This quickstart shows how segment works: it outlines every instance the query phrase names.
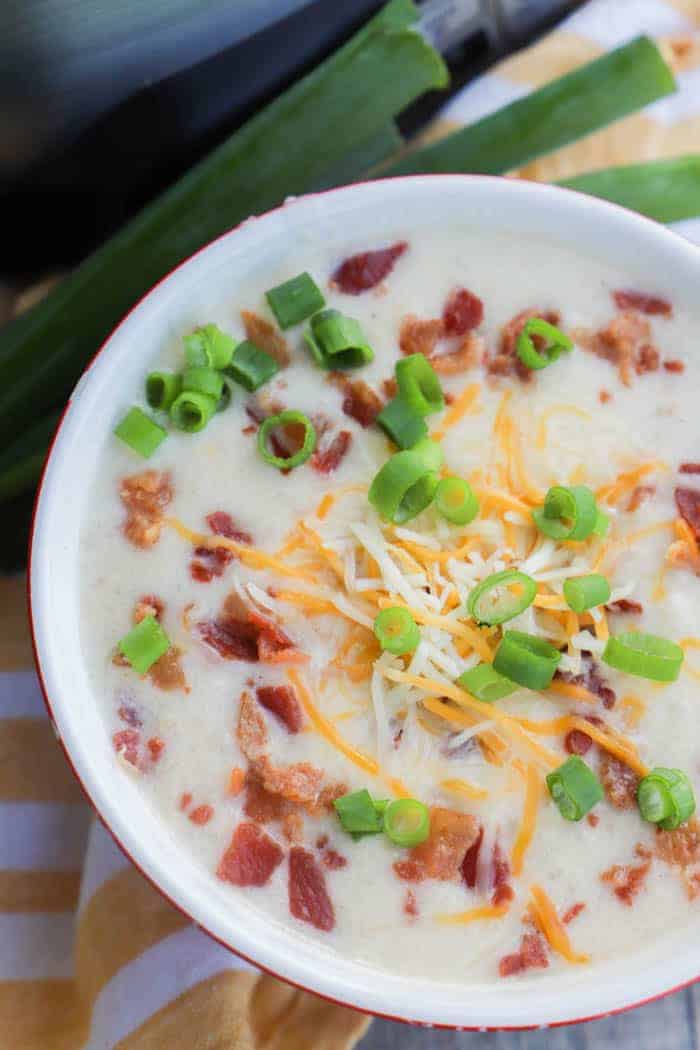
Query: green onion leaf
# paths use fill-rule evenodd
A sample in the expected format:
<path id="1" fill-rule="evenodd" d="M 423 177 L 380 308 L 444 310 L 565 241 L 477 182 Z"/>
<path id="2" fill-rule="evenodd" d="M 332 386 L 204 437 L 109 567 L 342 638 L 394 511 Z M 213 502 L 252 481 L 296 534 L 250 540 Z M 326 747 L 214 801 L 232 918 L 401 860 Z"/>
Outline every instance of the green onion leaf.
<path id="1" fill-rule="evenodd" d="M 270 354 L 258 347 L 250 341 L 246 340 L 238 344 L 234 351 L 230 365 L 225 369 L 225 373 L 247 391 L 252 392 L 258 389 L 272 378 L 279 370 L 279 364 Z"/>
<path id="2" fill-rule="evenodd" d="M 558 185 L 613 202 L 659 222 L 670 223 L 700 216 L 700 155 L 696 154 L 632 165 L 615 167 L 587 173 L 560 181 Z"/>
<path id="3" fill-rule="evenodd" d="M 119 650 L 138 673 L 145 674 L 150 668 L 170 647 L 170 641 L 157 619 L 153 616 L 146 616 L 118 642 Z"/>
<path id="4" fill-rule="evenodd" d="M 566 602 L 574 612 L 581 613 L 596 606 L 603 605 L 610 599 L 611 591 L 608 580 L 600 574 L 591 574 L 586 576 L 574 577 L 564 580 L 563 591 Z"/>
<path id="5" fill-rule="evenodd" d="M 604 791 L 597 777 L 586 763 L 578 755 L 571 755 L 561 766 L 545 777 L 549 792 L 564 819 L 571 821 L 580 821 L 604 796 Z"/>
<path id="6" fill-rule="evenodd" d="M 56 429 L 60 419 L 60 413 L 52 413 L 47 416 L 39 419 L 26 429 L 13 441 L 0 450 L 0 502 L 5 502 L 32 488 L 41 475 L 46 456 L 47 446 Z M 11 515 L 3 513 L 4 535 L 5 545 L 9 538 L 23 544 L 22 529 L 12 521 Z M 0 560 L 0 571 L 9 571 L 4 568 L 5 563 Z"/>
<path id="7" fill-rule="evenodd" d="M 269 305 L 277 320 L 279 325 L 283 330 L 302 322 L 325 306 L 325 298 L 307 271 L 271 289 L 265 293 Z"/>
<path id="8" fill-rule="evenodd" d="M 184 338 L 185 356 L 187 364 L 191 367 L 207 367 L 219 370 L 225 368 L 230 362 L 237 341 L 213 324 L 209 324 L 199 328 Z"/>
<path id="9" fill-rule="evenodd" d="M 114 430 L 115 435 L 133 450 L 144 458 L 149 458 L 167 436 L 167 432 L 137 406 L 131 408 Z"/>
<path id="10" fill-rule="evenodd" d="M 493 665 L 486 663 L 482 663 L 466 671 L 457 679 L 456 684 L 484 703 L 491 703 L 510 695 L 517 689 L 517 685 L 494 669 Z"/>
<path id="11" fill-rule="evenodd" d="M 307 461 L 312 454 L 316 446 L 316 432 L 312 422 L 306 415 L 299 411 L 293 410 L 286 410 L 278 414 L 265 419 L 258 430 L 257 441 L 259 451 L 263 459 L 269 464 L 283 470 L 293 469 Z M 288 432 L 299 432 L 298 449 L 287 456 L 275 454 L 269 447 L 269 443 L 274 433 L 279 428 Z"/>
<path id="12" fill-rule="evenodd" d="M 428 429 L 423 417 L 419 415 L 400 397 L 396 397 L 385 405 L 376 417 L 376 421 L 382 428 L 393 442 L 401 449 L 409 449 L 422 439 L 427 437 Z"/>
<path id="13" fill-rule="evenodd" d="M 533 579 L 525 574 L 513 569 L 509 569 L 490 575 L 473 588 L 468 597 L 467 608 L 469 614 L 478 624 L 497 625 L 507 621 L 520 614 L 532 604 L 537 592 L 537 585 Z"/>
<path id="14" fill-rule="evenodd" d="M 375 477 L 369 489 L 368 498 L 381 517 L 396 524 L 402 524 L 412 519 L 428 507 L 434 498 L 440 478 L 435 468 L 426 466 L 425 455 L 413 449 L 398 452 L 387 460 Z"/>
<path id="15" fill-rule="evenodd" d="M 541 638 L 522 632 L 506 630 L 494 657 L 493 666 L 498 673 L 522 686 L 534 690 L 545 690 L 550 685 L 562 654 L 555 648 Z"/>
<path id="16" fill-rule="evenodd" d="M 469 483 L 459 477 L 448 477 L 441 479 L 436 492 L 435 505 L 439 514 L 453 524 L 466 525 L 475 519 L 479 511 L 479 501 Z"/>
<path id="17" fill-rule="evenodd" d="M 674 830 L 691 817 L 695 811 L 696 803 L 692 785 L 687 775 L 680 770 L 657 767 L 640 780 L 637 792 L 637 800 L 641 816 L 645 820 L 656 824 L 664 830 Z"/>
<path id="18" fill-rule="evenodd" d="M 386 805 L 373 800 L 367 789 L 362 789 L 335 799 L 333 804 L 343 829 L 350 834 L 357 836 L 380 833 L 383 828 L 383 815 L 385 811 Z"/>
<path id="19" fill-rule="evenodd" d="M 443 409 L 445 402 L 439 378 L 424 354 L 416 353 L 402 358 L 394 367 L 400 397 L 419 415 L 426 416 Z"/>
<path id="20" fill-rule="evenodd" d="M 678 678 L 684 657 L 682 648 L 674 642 L 655 635 L 638 632 L 628 632 L 609 637 L 602 655 L 602 660 L 612 667 L 624 672 L 655 681 L 672 682 Z"/>
<path id="21" fill-rule="evenodd" d="M 610 521 L 610 517 L 598 508 L 596 516 L 596 521 L 592 533 L 602 539 L 607 533 Z"/>
<path id="22" fill-rule="evenodd" d="M 548 490 L 543 507 L 532 510 L 532 516 L 538 529 L 545 535 L 556 540 L 585 540 L 592 534 L 598 520 L 598 513 L 595 496 L 591 489 L 582 485 L 570 487 L 554 486 Z"/>
<path id="23" fill-rule="evenodd" d="M 420 632 L 410 612 L 399 605 L 381 610 L 374 620 L 374 633 L 382 650 L 397 655 L 402 655 L 415 651 L 420 641 Z"/>
<path id="24" fill-rule="evenodd" d="M 384 831 L 388 838 L 395 844 L 402 847 L 414 847 L 425 841 L 428 837 L 430 832 L 430 813 L 427 806 L 415 799 L 402 798 L 391 801 L 384 811 L 383 822 Z"/>
<path id="25" fill-rule="evenodd" d="M 180 375 L 171 372 L 153 371 L 147 376 L 145 389 L 147 402 L 152 409 L 167 412 L 182 388 L 182 380 Z"/>
<path id="26" fill-rule="evenodd" d="M 194 433 L 201 431 L 208 423 L 217 410 L 217 400 L 209 395 L 195 391 L 183 391 L 172 404 L 170 411 L 170 417 L 175 427 L 185 432 Z"/>
<path id="27" fill-rule="evenodd" d="M 444 460 L 444 455 L 441 444 L 429 438 L 425 438 L 417 442 L 410 451 L 421 459 L 426 469 L 433 471 L 438 471 L 442 465 Z"/>
<path id="28" fill-rule="evenodd" d="M 347 370 L 360 367 L 372 361 L 374 357 L 374 353 L 367 343 L 359 323 L 354 319 L 346 316 L 334 309 L 327 309 L 315 314 L 311 320 L 309 329 L 304 336 L 314 361 L 322 368 L 329 369 Z"/>
<path id="29" fill-rule="evenodd" d="M 205 366 L 188 367 L 182 374 L 182 390 L 187 393 L 196 392 L 212 398 L 217 402 L 221 399 L 223 393 L 224 381 L 222 373 L 213 368 Z"/>
<path id="30" fill-rule="evenodd" d="M 528 320 L 523 327 L 518 337 L 516 347 L 518 356 L 523 364 L 531 370 L 543 369 L 558 359 L 562 352 L 570 352 L 573 347 L 573 341 L 557 327 L 538 317 L 533 317 Z M 538 350 L 533 340 L 533 336 L 545 341 L 545 346 Z"/>

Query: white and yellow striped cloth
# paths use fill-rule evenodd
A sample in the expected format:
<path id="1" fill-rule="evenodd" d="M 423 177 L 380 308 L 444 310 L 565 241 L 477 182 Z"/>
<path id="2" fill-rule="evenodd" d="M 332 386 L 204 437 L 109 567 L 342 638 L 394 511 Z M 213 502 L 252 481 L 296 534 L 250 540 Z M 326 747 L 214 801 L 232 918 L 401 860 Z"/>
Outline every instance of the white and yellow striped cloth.
<path id="1" fill-rule="evenodd" d="M 50 730 L 33 671 L 22 578 L 0 580 L 0 1048 L 10 1050 L 234 1050 L 338 1050 L 353 1046 L 368 1025 L 362 1016 L 300 992 L 255 972 L 201 933 L 169 906 L 126 861 L 99 823 L 93 821 Z M 581 142 L 533 163 L 517 174 L 545 181 L 608 165 L 700 150 L 700 0 L 593 0 L 537 45 L 507 60 L 452 99 L 430 132 L 431 138 L 476 118 L 643 31 L 659 39 L 678 76 L 680 92 Z M 685 224 L 684 232 L 700 240 L 700 222 Z"/>

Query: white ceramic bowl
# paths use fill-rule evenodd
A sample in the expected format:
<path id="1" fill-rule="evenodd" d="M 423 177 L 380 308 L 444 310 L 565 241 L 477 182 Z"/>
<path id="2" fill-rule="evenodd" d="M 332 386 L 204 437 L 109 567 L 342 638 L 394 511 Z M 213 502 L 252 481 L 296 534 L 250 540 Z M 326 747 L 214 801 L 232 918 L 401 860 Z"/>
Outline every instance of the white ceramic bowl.
<path id="1" fill-rule="evenodd" d="M 81 654 L 77 553 L 87 487 L 112 418 L 102 410 L 120 384 L 134 382 L 144 369 L 143 348 L 154 347 L 198 320 L 197 303 L 226 299 L 252 258 L 272 264 L 306 231 L 337 240 L 339 230 L 352 229 L 353 239 L 377 245 L 408 216 L 408 230 L 439 228 L 460 220 L 485 231 L 507 231 L 523 237 L 545 236 L 617 264 L 681 307 L 696 301 L 700 282 L 700 252 L 660 226 L 624 210 L 568 191 L 504 179 L 462 176 L 429 176 L 370 183 L 293 200 L 265 216 L 249 221 L 197 253 L 154 288 L 119 325 L 77 385 L 52 448 L 38 497 L 31 549 L 30 596 L 36 655 L 49 712 L 74 770 L 100 816 L 135 864 L 171 901 L 222 943 L 274 974 L 323 996 L 378 1014 L 421 1023 L 461 1027 L 529 1027 L 583 1020 L 635 1005 L 688 983 L 700 975 L 700 946 L 694 932 L 679 930 L 661 945 L 645 944 L 634 958 L 589 968 L 572 968 L 566 976 L 464 986 L 423 978 L 391 976 L 330 952 L 323 944 L 267 921 L 198 866 L 177 843 L 114 760 L 112 748 L 93 697 Z"/>

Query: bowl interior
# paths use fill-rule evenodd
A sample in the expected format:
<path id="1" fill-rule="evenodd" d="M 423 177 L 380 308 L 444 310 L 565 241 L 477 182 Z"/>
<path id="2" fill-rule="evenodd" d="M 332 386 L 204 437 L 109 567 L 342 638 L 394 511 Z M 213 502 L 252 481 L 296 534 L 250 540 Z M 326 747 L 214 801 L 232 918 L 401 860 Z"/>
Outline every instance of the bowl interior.
<path id="1" fill-rule="evenodd" d="M 292 247 L 303 259 L 303 241 L 320 237 L 342 248 L 350 230 L 353 243 L 381 244 L 410 218 L 409 233 L 462 224 L 479 231 L 509 233 L 524 239 L 543 236 L 627 269 L 632 281 L 645 282 L 681 307 L 694 301 L 700 276 L 700 252 L 666 230 L 621 209 L 570 192 L 508 180 L 459 176 L 433 176 L 376 182 L 294 200 L 266 216 L 249 221 L 200 252 L 152 290 L 118 327 L 76 387 L 51 453 L 37 505 L 31 556 L 31 604 L 37 659 L 54 723 L 79 777 L 100 815 L 138 866 L 169 897 L 207 931 L 250 960 L 295 983 L 329 997 L 376 1013 L 424 1023 L 472 1027 L 535 1026 L 588 1018 L 641 1002 L 694 979 L 700 970 L 700 951 L 692 931 L 679 931 L 659 945 L 647 944 L 630 960 L 575 969 L 562 978 L 464 986 L 457 983 L 391 976 L 337 955 L 315 941 L 276 924 L 220 888 L 184 851 L 115 762 L 82 659 L 79 627 L 78 544 L 89 484 L 112 423 L 104 408 L 119 387 L 144 374 L 144 352 L 199 322 L 209 309 L 228 297 L 251 267 L 275 268 Z"/>

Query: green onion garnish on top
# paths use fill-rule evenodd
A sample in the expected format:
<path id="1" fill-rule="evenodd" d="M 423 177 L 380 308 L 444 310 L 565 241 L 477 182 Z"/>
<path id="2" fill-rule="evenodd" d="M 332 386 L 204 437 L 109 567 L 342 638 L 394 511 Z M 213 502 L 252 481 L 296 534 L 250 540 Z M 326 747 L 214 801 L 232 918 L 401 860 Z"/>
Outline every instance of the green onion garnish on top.
<path id="1" fill-rule="evenodd" d="M 586 763 L 578 755 L 572 755 L 558 768 L 546 776 L 546 781 L 549 792 L 564 819 L 571 821 L 579 821 L 604 797 L 604 791 L 597 777 Z"/>
<path id="2" fill-rule="evenodd" d="M 316 432 L 312 422 L 304 413 L 294 410 L 286 410 L 264 420 L 258 431 L 257 442 L 259 451 L 265 462 L 282 470 L 292 469 L 302 464 L 310 458 L 316 446 Z M 278 428 L 296 440 L 297 450 L 287 455 L 280 455 L 270 450 L 269 443 Z"/>
<path id="3" fill-rule="evenodd" d="M 134 669 L 141 674 L 145 674 L 150 668 L 170 647 L 170 640 L 158 621 L 154 616 L 147 616 L 142 620 L 118 642 L 118 648 Z"/>
<path id="4" fill-rule="evenodd" d="M 321 368 L 335 370 L 347 370 L 360 367 L 372 361 L 375 353 L 367 343 L 361 327 L 355 319 L 346 316 L 334 309 L 327 309 L 315 314 L 311 319 L 310 326 L 305 335 L 307 345 L 314 360 Z"/>
<path id="5" fill-rule="evenodd" d="M 679 770 L 656 767 L 640 781 L 637 792 L 637 800 L 642 819 L 656 824 L 664 830 L 674 830 L 691 817 L 695 811 L 696 803 L 692 785 L 687 775 Z"/>
<path id="6" fill-rule="evenodd" d="M 402 524 L 418 515 L 433 501 L 440 479 L 437 471 L 441 463 L 441 451 L 436 443 L 426 440 L 420 442 L 412 449 L 399 452 L 388 459 L 374 478 L 368 493 L 369 501 L 383 518 L 397 524 Z"/>
<path id="7" fill-rule="evenodd" d="M 182 390 L 187 393 L 194 392 L 202 394 L 212 398 L 217 402 L 222 398 L 224 384 L 224 380 L 220 371 L 206 366 L 196 366 L 185 369 L 182 375 Z"/>
<path id="8" fill-rule="evenodd" d="M 224 370 L 227 375 L 246 390 L 250 392 L 254 392 L 271 379 L 279 370 L 279 364 L 270 354 L 258 347 L 252 341 L 246 340 L 238 344 L 234 351 L 230 365 Z"/>
<path id="9" fill-rule="evenodd" d="M 167 436 L 167 432 L 138 407 L 133 407 L 115 428 L 114 432 L 116 436 L 132 449 L 144 458 L 149 458 Z"/>
<path id="10" fill-rule="evenodd" d="M 482 663 L 464 672 L 455 683 L 477 699 L 485 703 L 492 703 L 509 695 L 517 689 L 517 684 L 496 671 L 492 665 L 487 663 Z"/>
<path id="11" fill-rule="evenodd" d="M 220 370 L 226 367 L 230 362 L 237 341 L 214 324 L 208 324 L 197 329 L 184 338 L 185 358 L 188 366 L 193 367 L 204 366 Z"/>
<path id="12" fill-rule="evenodd" d="M 609 637 L 602 655 L 602 660 L 615 669 L 654 681 L 671 682 L 678 678 L 684 657 L 682 648 L 674 642 L 655 635 L 639 632 L 628 632 Z"/>
<path id="13" fill-rule="evenodd" d="M 534 580 L 525 574 L 514 569 L 507 569 L 489 576 L 473 588 L 468 597 L 467 608 L 469 614 L 478 624 L 497 625 L 503 623 L 520 614 L 532 604 L 537 592 L 537 586 Z"/>
<path id="14" fill-rule="evenodd" d="M 383 814 L 387 803 L 373 800 L 367 789 L 362 789 L 335 799 L 333 804 L 343 829 L 354 836 L 380 833 L 383 829 Z"/>
<path id="15" fill-rule="evenodd" d="M 193 433 L 200 431 L 205 427 L 217 409 L 217 399 L 204 393 L 190 390 L 182 392 L 171 405 L 170 412 L 170 417 L 174 425 L 179 429 L 186 432 Z"/>
<path id="16" fill-rule="evenodd" d="M 611 593 L 610 585 L 607 579 L 599 574 L 591 574 L 586 576 L 574 577 L 565 580 L 563 587 L 564 598 L 571 609 L 576 613 L 580 613 L 597 606 L 605 604 L 610 599 Z"/>
<path id="17" fill-rule="evenodd" d="M 382 428 L 393 442 L 401 449 L 410 449 L 420 440 L 427 437 L 428 429 L 423 416 L 414 411 L 401 397 L 397 396 L 387 403 L 377 416 L 376 421 Z"/>
<path id="18" fill-rule="evenodd" d="M 558 359 L 562 352 L 570 352 L 573 347 L 573 342 L 568 336 L 555 326 L 538 317 L 533 317 L 528 320 L 523 327 L 518 337 L 516 347 L 518 356 L 523 364 L 531 370 L 538 370 L 546 367 Z M 533 340 L 533 336 L 544 341 L 544 345 L 541 349 L 537 349 Z"/>
<path id="19" fill-rule="evenodd" d="M 533 690 L 542 690 L 547 688 L 550 684 L 561 658 L 561 652 L 541 638 L 521 631 L 506 630 L 494 657 L 493 666 L 498 673 L 518 684 Z"/>
<path id="20" fill-rule="evenodd" d="M 395 844 L 402 847 L 414 847 L 425 841 L 428 837 L 430 832 L 430 813 L 428 807 L 416 799 L 404 798 L 391 801 L 384 811 L 383 822 L 384 831 L 388 838 Z"/>
<path id="21" fill-rule="evenodd" d="M 597 510 L 596 521 L 593 530 L 593 534 L 601 538 L 603 538 L 607 533 L 610 521 L 609 516 L 598 508 Z"/>
<path id="22" fill-rule="evenodd" d="M 469 524 L 477 515 L 479 511 L 479 501 L 469 483 L 459 477 L 448 477 L 442 479 L 438 486 L 435 499 L 435 505 L 439 514 L 452 524 L 463 525 Z"/>
<path id="23" fill-rule="evenodd" d="M 146 399 L 150 407 L 156 410 L 167 412 L 175 399 L 182 390 L 182 381 L 181 376 L 175 373 L 160 371 L 153 371 L 147 377 L 145 387 Z"/>
<path id="24" fill-rule="evenodd" d="M 395 372 L 399 393 L 403 400 L 419 415 L 425 416 L 444 409 L 444 397 L 438 376 L 423 353 L 416 353 L 400 359 L 395 366 Z"/>
<path id="25" fill-rule="evenodd" d="M 598 521 L 598 512 L 595 495 L 587 486 L 580 485 L 571 487 L 554 486 L 548 490 L 543 507 L 532 510 L 532 516 L 538 529 L 545 535 L 556 540 L 585 540 L 592 534 Z"/>
<path id="26" fill-rule="evenodd" d="M 382 650 L 397 655 L 402 655 L 415 651 L 420 641 L 420 631 L 411 614 L 407 609 L 400 606 L 393 606 L 380 611 L 374 621 L 373 630 Z"/>
<path id="27" fill-rule="evenodd" d="M 307 271 L 269 290 L 265 294 L 270 307 L 282 329 L 286 329 L 303 321 L 320 310 L 325 306 L 325 298 Z"/>

